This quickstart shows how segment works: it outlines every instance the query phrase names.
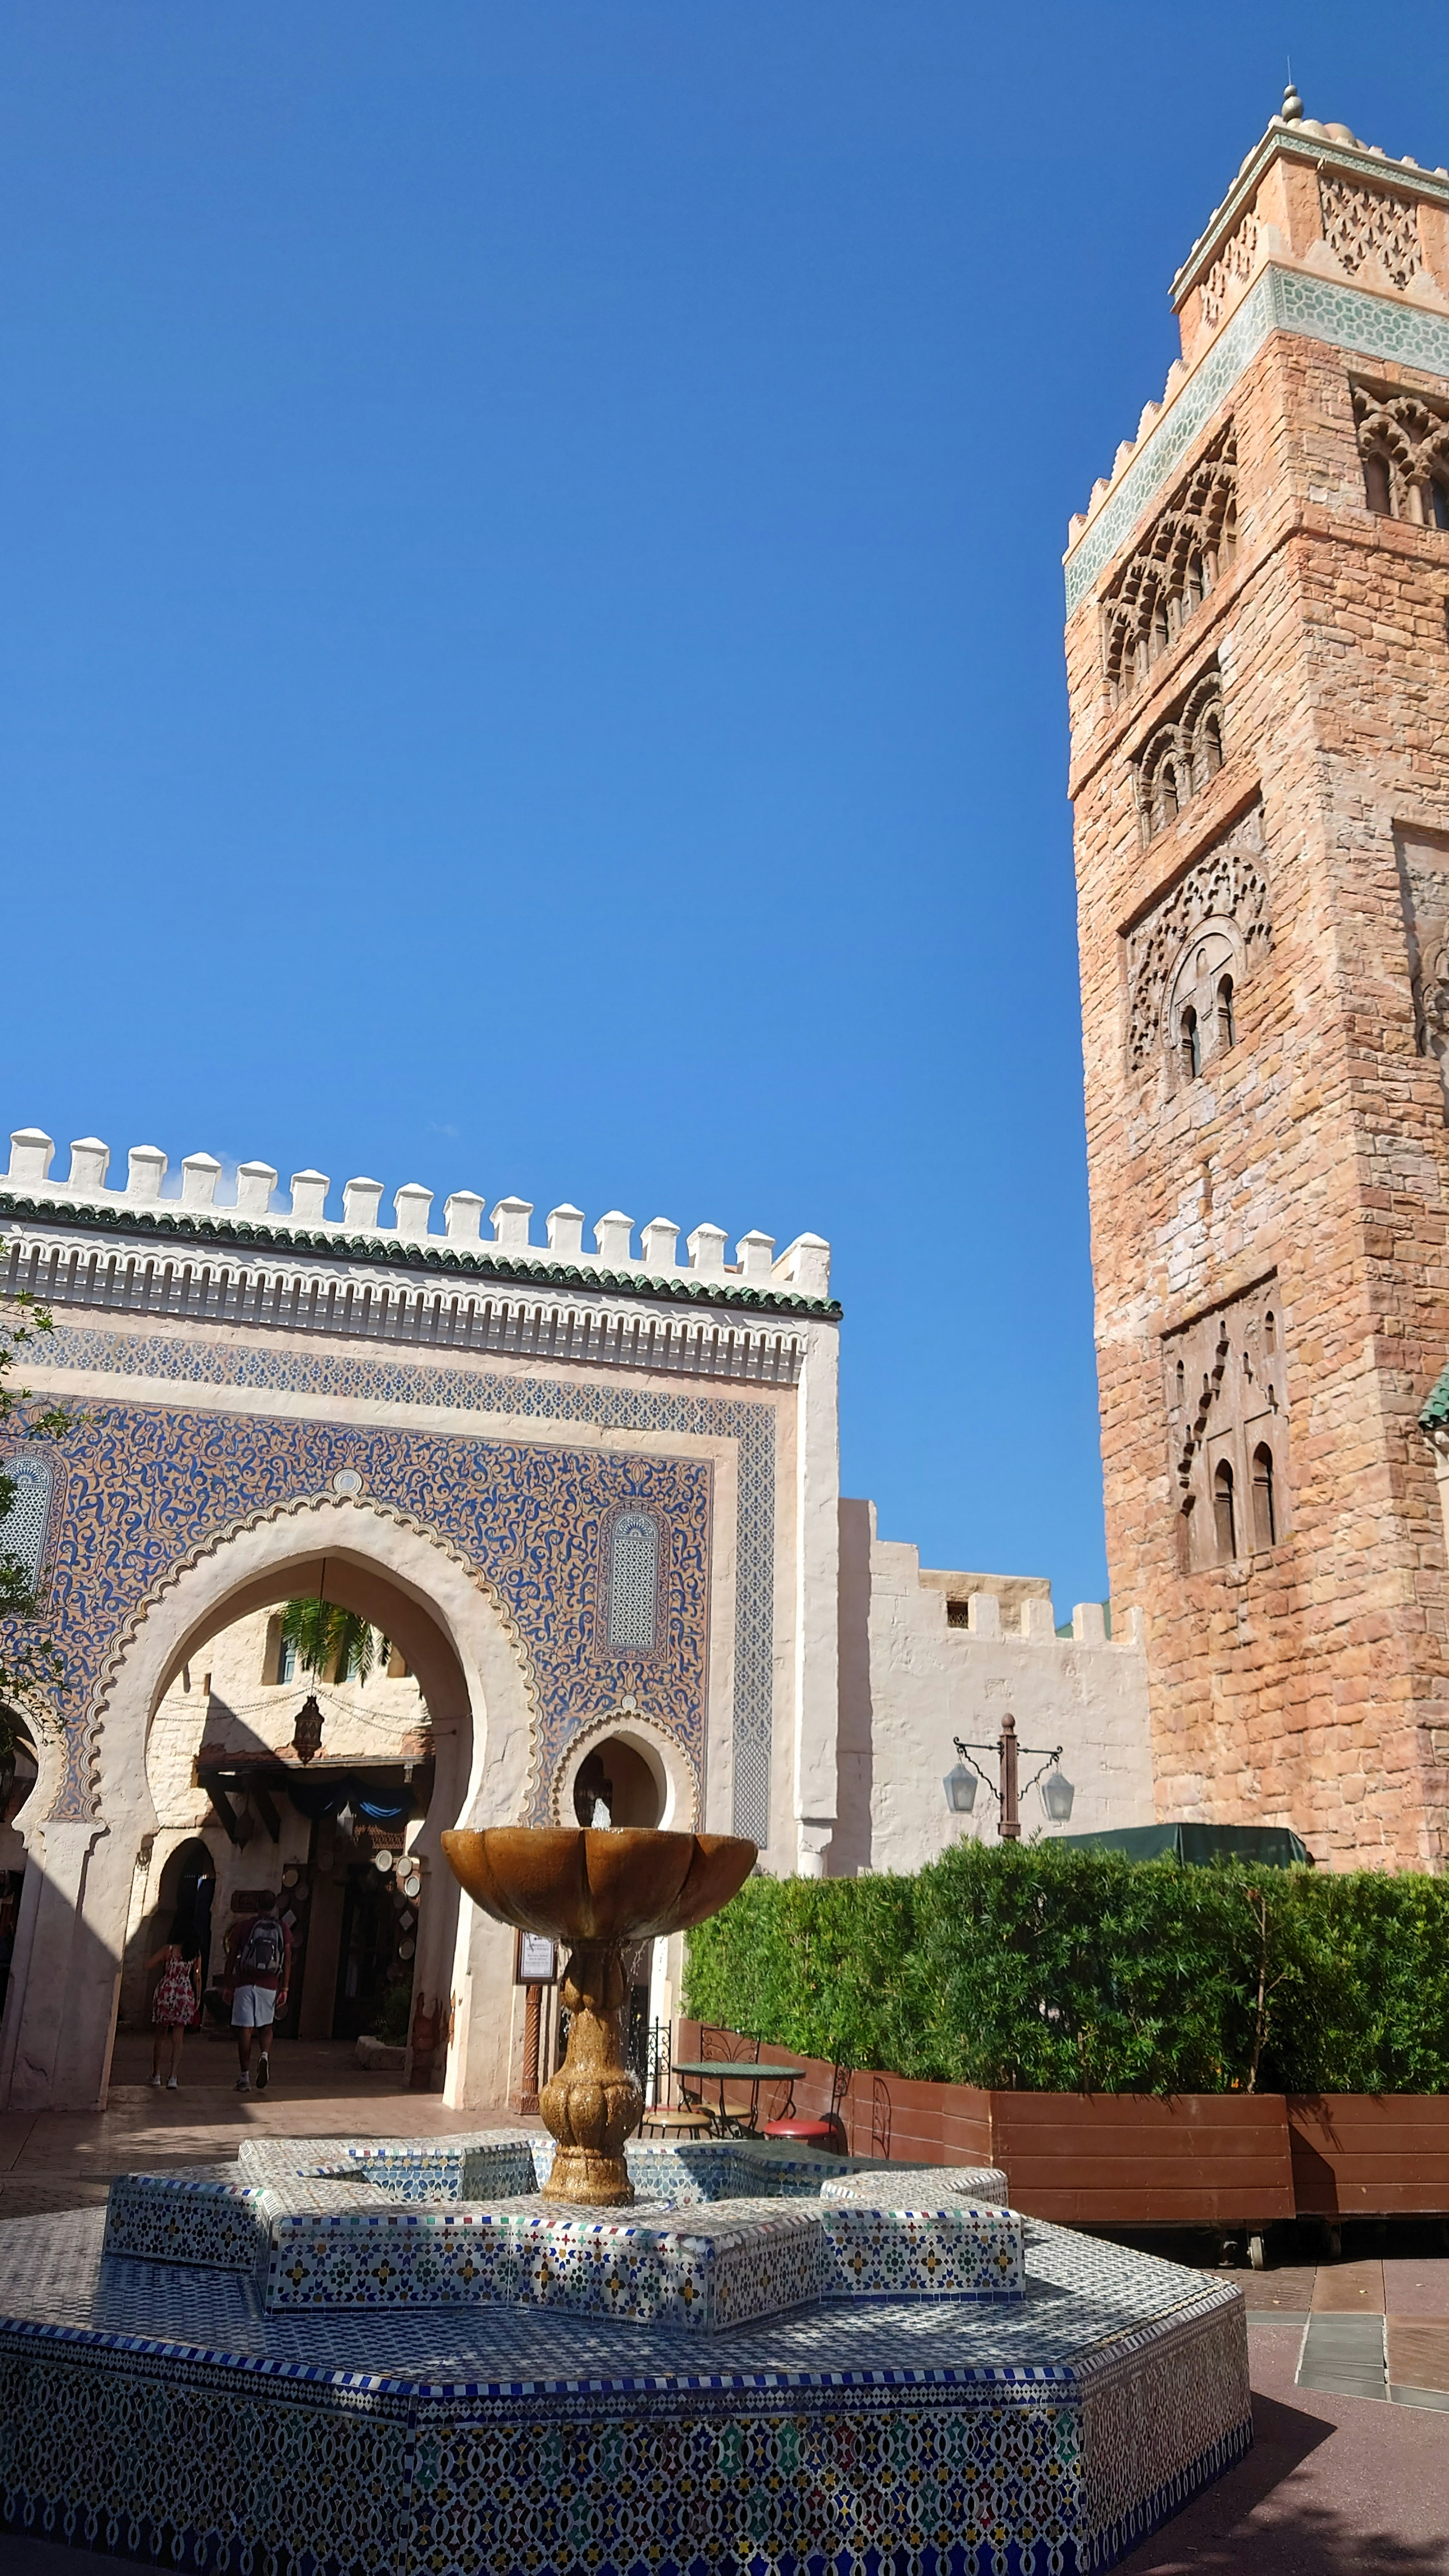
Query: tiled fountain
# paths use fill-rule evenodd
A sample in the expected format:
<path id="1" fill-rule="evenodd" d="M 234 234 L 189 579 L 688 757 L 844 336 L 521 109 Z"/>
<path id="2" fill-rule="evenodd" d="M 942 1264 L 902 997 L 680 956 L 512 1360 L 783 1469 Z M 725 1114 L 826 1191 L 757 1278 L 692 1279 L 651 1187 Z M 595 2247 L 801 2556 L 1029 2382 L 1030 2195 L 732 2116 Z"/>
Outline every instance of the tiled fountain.
<path id="1" fill-rule="evenodd" d="M 248 2140 L 231 2172 L 118 2177 L 104 2212 L 0 2226 L 0 2524 L 212 2576 L 880 2576 L 1052 2576 L 1107 2567 L 1245 2449 L 1251 2437 L 1242 2297 L 1230 2285 L 1013 2214 L 1001 2172 L 873 2165 L 752 2141 L 629 2147 L 611 2128 L 619 2080 L 606 2020 L 562 2140 L 494 2130 L 430 2141 Z M 582 2201 L 580 2180 L 602 2174 L 607 2199 Z M 597 2015 L 608 2016 L 607 1975 L 594 1963 Z"/>

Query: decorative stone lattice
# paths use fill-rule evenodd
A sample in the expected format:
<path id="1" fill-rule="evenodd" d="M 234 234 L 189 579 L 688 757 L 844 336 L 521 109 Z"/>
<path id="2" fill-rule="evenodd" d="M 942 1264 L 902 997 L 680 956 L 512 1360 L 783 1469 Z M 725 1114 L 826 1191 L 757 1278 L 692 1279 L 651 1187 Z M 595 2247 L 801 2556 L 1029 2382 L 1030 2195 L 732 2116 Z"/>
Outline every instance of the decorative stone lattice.
<path id="1" fill-rule="evenodd" d="M 1325 170 L 1319 173 L 1319 190 L 1324 239 L 1345 270 L 1352 275 L 1373 257 L 1380 260 L 1394 286 L 1404 289 L 1423 266 L 1416 204 L 1413 200 Z"/>
<path id="2" fill-rule="evenodd" d="M 9 1478 L 14 1490 L 8 1510 L 0 1518 L 0 1557 L 17 1560 L 32 1591 L 39 1584 L 53 1488 L 52 1463 L 42 1456 L 21 1454 L 0 1460 L 0 1472 Z"/>
<path id="3" fill-rule="evenodd" d="M 1234 284 L 1245 282 L 1251 274 L 1256 259 L 1260 235 L 1260 226 L 1255 212 L 1250 210 L 1225 246 L 1200 287 L 1200 302 L 1203 319 L 1210 327 L 1216 324 Z"/>
<path id="4" fill-rule="evenodd" d="M 1141 685 L 1152 664 L 1170 649 L 1190 615 L 1222 578 L 1236 551 L 1237 454 L 1232 421 L 1225 424 L 1105 592 L 1102 620 L 1104 667 L 1113 706 L 1123 703 Z"/>
<path id="5" fill-rule="evenodd" d="M 1166 1040 L 1166 1002 L 1180 963 L 1190 944 L 1213 922 L 1231 923 L 1240 943 L 1239 986 L 1271 941 L 1270 889 L 1263 855 L 1261 811 L 1255 804 L 1126 934 L 1127 1029 L 1126 1048 L 1129 1072 L 1138 1072 L 1156 1059 Z"/>

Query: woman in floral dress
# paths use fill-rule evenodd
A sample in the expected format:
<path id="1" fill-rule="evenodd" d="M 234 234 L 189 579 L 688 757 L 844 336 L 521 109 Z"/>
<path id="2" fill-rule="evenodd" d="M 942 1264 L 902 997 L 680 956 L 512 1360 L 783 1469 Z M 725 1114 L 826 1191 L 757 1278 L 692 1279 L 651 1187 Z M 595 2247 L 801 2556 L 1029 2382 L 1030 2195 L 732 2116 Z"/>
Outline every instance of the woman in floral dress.
<path id="1" fill-rule="evenodd" d="M 189 1956 L 182 1940 L 173 1936 L 172 1940 L 147 1961 L 147 1970 L 161 1969 L 153 2000 L 153 2071 L 148 2083 L 155 2089 L 177 2089 L 184 2033 L 199 2020 L 199 1955 Z M 163 2077 L 162 2054 L 169 2054 L 169 2072 Z"/>

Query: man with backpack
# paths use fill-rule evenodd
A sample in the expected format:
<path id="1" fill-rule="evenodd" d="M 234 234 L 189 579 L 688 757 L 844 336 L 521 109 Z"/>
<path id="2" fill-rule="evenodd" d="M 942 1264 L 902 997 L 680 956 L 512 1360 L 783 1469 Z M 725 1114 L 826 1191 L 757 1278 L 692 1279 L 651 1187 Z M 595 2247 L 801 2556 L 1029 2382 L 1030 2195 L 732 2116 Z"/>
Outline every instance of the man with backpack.
<path id="1" fill-rule="evenodd" d="M 237 2036 L 239 2068 L 237 2090 L 252 2090 L 251 2061 L 254 2035 L 261 2034 L 255 2089 L 265 2091 L 269 2078 L 270 2041 L 275 2018 L 286 2011 L 291 1969 L 292 1945 L 289 1931 L 276 1914 L 277 1897 L 268 1892 L 259 1898 L 256 1913 L 238 1920 L 228 1935 L 228 1972 L 233 1988 L 231 2020 Z"/>

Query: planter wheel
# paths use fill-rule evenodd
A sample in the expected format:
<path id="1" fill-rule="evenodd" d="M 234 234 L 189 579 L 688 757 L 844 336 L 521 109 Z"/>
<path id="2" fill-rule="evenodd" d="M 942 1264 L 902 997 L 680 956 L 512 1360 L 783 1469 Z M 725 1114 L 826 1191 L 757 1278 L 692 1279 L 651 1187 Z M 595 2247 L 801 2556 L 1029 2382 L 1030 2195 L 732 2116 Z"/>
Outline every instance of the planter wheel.
<path id="1" fill-rule="evenodd" d="M 1248 2257 L 1251 2268 L 1257 2271 L 1263 2270 L 1265 2265 L 1265 2255 L 1264 2238 L 1261 2233 L 1250 2233 L 1248 2240 Z"/>

